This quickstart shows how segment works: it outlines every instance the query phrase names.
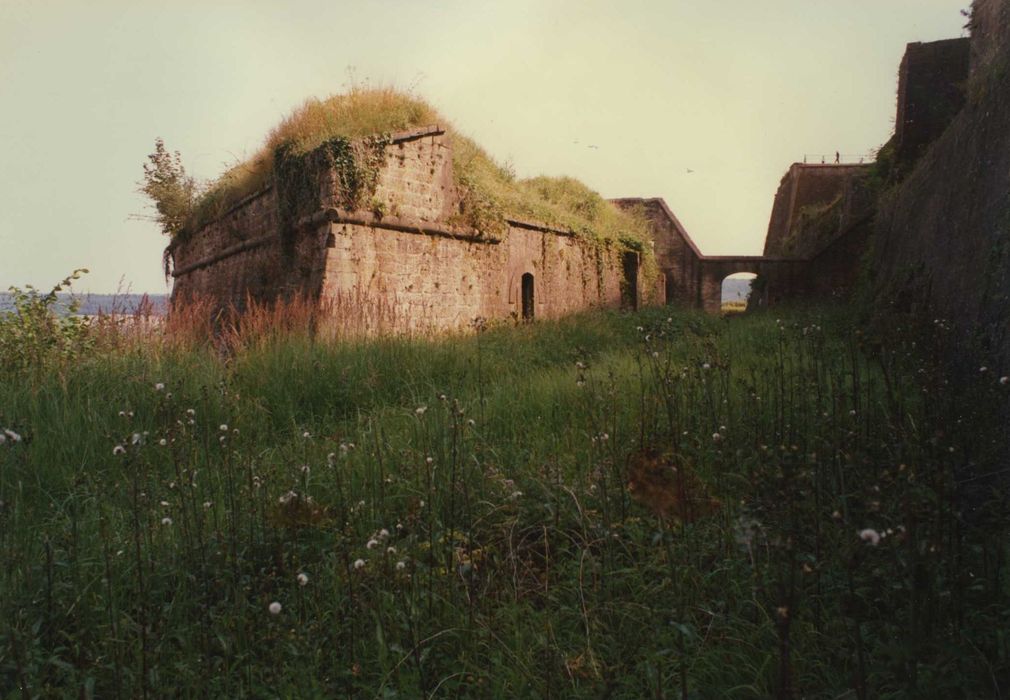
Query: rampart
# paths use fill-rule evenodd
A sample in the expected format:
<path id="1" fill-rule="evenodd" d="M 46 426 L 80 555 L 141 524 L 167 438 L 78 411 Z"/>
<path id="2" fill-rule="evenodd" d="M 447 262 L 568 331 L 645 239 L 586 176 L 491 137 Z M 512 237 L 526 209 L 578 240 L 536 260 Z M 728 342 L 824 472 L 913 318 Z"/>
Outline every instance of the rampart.
<path id="1" fill-rule="evenodd" d="M 384 149 L 369 210 L 343 210 L 336 172 L 322 178 L 319 209 L 301 214 L 290 231 L 282 231 L 276 187 L 270 187 L 249 197 L 173 249 L 174 301 L 203 297 L 241 309 L 248 300 L 269 303 L 279 298 L 307 297 L 333 304 L 334 312 L 345 316 L 345 325 L 373 328 L 384 324 L 401 331 L 458 328 L 478 318 L 552 318 L 590 307 L 634 307 L 654 292 L 640 288 L 638 253 L 609 244 L 584 241 L 571 232 L 513 218 L 503 234 L 491 235 L 451 223 L 459 203 L 452 177 L 452 154 L 443 129 L 436 126 L 393 135 Z"/>
<path id="2" fill-rule="evenodd" d="M 897 149 L 901 159 L 910 160 L 919 157 L 926 146 L 934 141 L 947 127 L 952 119 L 965 106 L 964 85 L 970 73 L 971 42 L 967 37 L 933 42 L 908 44 L 900 66 L 895 135 Z"/>

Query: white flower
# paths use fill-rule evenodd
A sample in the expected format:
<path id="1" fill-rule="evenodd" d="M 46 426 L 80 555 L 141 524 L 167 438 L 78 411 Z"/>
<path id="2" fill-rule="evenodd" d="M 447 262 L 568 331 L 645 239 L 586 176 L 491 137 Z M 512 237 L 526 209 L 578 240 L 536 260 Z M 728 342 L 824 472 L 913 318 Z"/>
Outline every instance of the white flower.
<path id="1" fill-rule="evenodd" d="M 415 414 L 419 416 L 423 415 L 426 411 L 427 410 L 427 406 L 421 406 L 415 409 Z"/>
<path id="2" fill-rule="evenodd" d="M 390 533 L 387 528 L 382 528 L 379 532 L 378 534 L 379 538 L 384 539 L 389 537 Z"/>
<path id="3" fill-rule="evenodd" d="M 368 540 L 366 544 L 366 548 L 370 550 L 374 549 L 379 546 L 379 541 L 373 538 Z"/>
<path id="4" fill-rule="evenodd" d="M 982 373 L 986 373 L 988 370 L 989 369 L 985 366 L 983 366 L 979 368 L 979 372 Z"/>
<path id="5" fill-rule="evenodd" d="M 156 391 L 163 391 L 165 388 L 165 384 L 160 382 L 154 385 L 155 392 Z"/>
<path id="6" fill-rule="evenodd" d="M 1005 385 L 1010 384 L 1010 376 L 1002 376 L 999 381 L 1000 385 Z"/>
<path id="7" fill-rule="evenodd" d="M 113 455 L 116 456 L 125 454 L 126 450 L 125 449 L 122 445 L 116 445 L 113 450 Z"/>
<path id="8" fill-rule="evenodd" d="M 273 615 L 278 615 L 282 610 L 282 606 L 279 602 L 275 601 L 270 603 L 268 607 L 268 611 Z"/>
<path id="9" fill-rule="evenodd" d="M 195 416 L 196 411 L 192 408 L 188 408 L 186 412 L 190 417 Z"/>
<path id="10" fill-rule="evenodd" d="M 227 432 L 229 428 L 227 424 L 221 424 L 218 429 L 222 432 Z"/>
<path id="11" fill-rule="evenodd" d="M 403 561 L 399 561 L 395 566 L 396 570 L 401 571 L 405 569 L 407 564 Z"/>
<path id="12" fill-rule="evenodd" d="M 310 473 L 310 466 L 308 465 L 301 465 L 300 470 L 303 474 L 307 474 L 306 475 Z"/>
<path id="13" fill-rule="evenodd" d="M 12 430 L 8 429 L 4 429 L 3 434 L 14 443 L 17 443 L 21 441 L 21 435 Z"/>
<path id="14" fill-rule="evenodd" d="M 861 540 L 868 543 L 873 546 L 877 546 L 880 542 L 881 536 L 876 530 L 867 528 L 859 531 L 858 535 Z"/>
<path id="15" fill-rule="evenodd" d="M 166 516 L 162 518 L 161 523 L 164 526 L 168 526 L 172 525 L 173 522 L 171 518 Z"/>
<path id="16" fill-rule="evenodd" d="M 312 436 L 311 435 L 310 432 L 306 431 L 304 431 L 302 435 L 303 438 L 308 439 Z"/>
<path id="17" fill-rule="evenodd" d="M 7 439 L 6 435 L 2 432 L 0 432 L 0 445 L 4 444 L 7 440 Z"/>
<path id="18" fill-rule="evenodd" d="M 359 559 L 355 560 L 353 564 L 353 569 L 358 570 L 362 569 L 366 564 L 365 560 L 359 558 Z"/>
<path id="19" fill-rule="evenodd" d="M 162 446 L 166 446 L 167 444 L 167 439 L 163 438 L 159 440 L 159 445 Z"/>
<path id="20" fill-rule="evenodd" d="M 710 363 L 706 362 L 702 364 L 702 368 L 703 370 L 707 370 L 711 369 L 711 367 Z"/>
<path id="21" fill-rule="evenodd" d="M 386 552 L 389 555 L 395 555 L 397 551 L 395 547 L 394 546 L 391 546 L 387 547 Z"/>
<path id="22" fill-rule="evenodd" d="M 142 441 L 142 435 L 139 433 L 134 433 L 131 438 L 131 444 L 136 445 L 140 444 Z"/>
<path id="23" fill-rule="evenodd" d="M 716 432 L 712 434 L 712 439 L 714 442 L 718 442 L 722 440 L 722 436 L 720 433 Z"/>
<path id="24" fill-rule="evenodd" d="M 211 501 L 205 501 L 202 506 L 206 509 L 210 509 L 213 505 Z"/>
<path id="25" fill-rule="evenodd" d="M 309 578 L 305 573 L 299 573 L 296 578 L 299 585 L 303 587 L 308 584 Z"/>

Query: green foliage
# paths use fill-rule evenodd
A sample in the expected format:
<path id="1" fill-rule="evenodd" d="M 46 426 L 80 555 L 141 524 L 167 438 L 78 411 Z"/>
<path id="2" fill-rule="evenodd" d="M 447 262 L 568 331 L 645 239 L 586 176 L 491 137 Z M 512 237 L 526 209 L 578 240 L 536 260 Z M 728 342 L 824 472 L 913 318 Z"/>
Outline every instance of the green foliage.
<path id="1" fill-rule="evenodd" d="M 400 338 L 327 346 L 302 335 L 280 336 L 223 358 L 203 347 L 93 354 L 37 387 L 0 381 L 0 428 L 15 427 L 25 440 L 0 446 L 0 620 L 0 689 L 26 687 L 25 695 L 276 697 L 992 697 L 1006 695 L 1010 666 L 1005 651 L 1010 595 L 1001 563 L 1009 555 L 1006 493 L 988 472 L 999 469 L 995 449 L 1005 426 L 1010 388 L 990 371 L 955 384 L 935 360 L 949 326 L 894 327 L 873 340 L 841 316 L 810 313 L 753 314 L 729 320 L 652 310 L 635 314 L 605 313 L 431 340 Z"/>
<path id="2" fill-rule="evenodd" d="M 155 151 L 147 156 L 148 162 L 143 165 L 144 175 L 139 191 L 148 196 L 153 203 L 157 214 L 155 218 L 165 235 L 174 238 L 182 233 L 193 211 L 200 189 L 195 179 L 186 173 L 178 151 L 171 153 L 166 150 L 163 140 L 159 138 L 155 140 Z"/>
<path id="3" fill-rule="evenodd" d="M 86 355 L 93 345 L 88 320 L 76 315 L 80 303 L 73 297 L 65 310 L 58 309 L 60 291 L 70 290 L 72 282 L 88 271 L 82 268 L 75 271 L 44 295 L 29 284 L 23 289 L 13 286 L 7 290 L 14 309 L 0 313 L 0 376 L 5 374 L 10 378 L 28 374 L 37 375 L 62 369 Z"/>

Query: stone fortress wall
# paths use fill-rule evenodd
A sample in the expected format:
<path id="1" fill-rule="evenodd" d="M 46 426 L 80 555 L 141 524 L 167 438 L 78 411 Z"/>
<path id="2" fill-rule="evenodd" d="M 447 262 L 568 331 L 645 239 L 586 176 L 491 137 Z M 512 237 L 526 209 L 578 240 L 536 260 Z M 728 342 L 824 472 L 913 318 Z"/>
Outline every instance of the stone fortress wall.
<path id="1" fill-rule="evenodd" d="M 242 309 L 248 300 L 263 303 L 305 296 L 336 304 L 337 312 L 357 313 L 373 319 L 383 315 L 401 330 L 460 328 L 477 318 L 551 318 L 592 307 L 635 306 L 652 291 L 640 289 L 638 254 L 583 241 L 571 233 L 530 222 L 510 220 L 507 231 L 498 237 L 450 224 L 458 203 L 452 177 L 452 155 L 443 128 L 434 126 L 394 135 L 384 150 L 370 211 L 344 211 L 337 206 L 339 190 L 334 177 L 322 181 L 321 209 L 299 220 L 297 234 L 288 243 L 278 231 L 278 199 L 272 187 L 252 195 L 174 249 L 174 300 L 207 298 Z"/>
<path id="2" fill-rule="evenodd" d="M 334 171 L 321 180 L 321 208 L 298 221 L 297 234 L 286 239 L 278 231 L 278 198 L 272 187 L 250 196 L 174 250 L 174 300 L 204 296 L 241 309 L 248 299 L 263 303 L 302 296 L 335 303 L 337 312 L 395 316 L 403 330 L 459 328 L 476 319 L 550 318 L 593 307 L 634 308 L 643 300 L 720 311 L 722 279 L 736 272 L 751 272 L 762 278 L 750 300 L 758 306 L 793 300 L 845 298 L 853 288 L 874 223 L 876 200 L 865 185 L 875 172 L 875 164 L 793 164 L 784 176 L 774 200 L 763 256 L 705 256 L 662 198 L 625 198 L 612 201 L 618 207 L 637 210 L 651 222 L 660 274 L 655 290 L 642 288 L 638 254 L 585 242 L 571 233 L 530 222 L 510 220 L 506 232 L 496 237 L 453 224 L 460 200 L 453 181 L 451 145 L 442 127 L 433 126 L 394 135 L 384 150 L 369 211 L 345 211 L 338 206 L 340 195 Z M 971 21 L 973 38 L 909 44 L 901 64 L 894 150 L 896 162 L 912 163 L 942 134 L 964 105 L 964 90 L 970 74 L 995 56 L 995 47 L 1008 38 L 1009 0 L 976 0 Z"/>

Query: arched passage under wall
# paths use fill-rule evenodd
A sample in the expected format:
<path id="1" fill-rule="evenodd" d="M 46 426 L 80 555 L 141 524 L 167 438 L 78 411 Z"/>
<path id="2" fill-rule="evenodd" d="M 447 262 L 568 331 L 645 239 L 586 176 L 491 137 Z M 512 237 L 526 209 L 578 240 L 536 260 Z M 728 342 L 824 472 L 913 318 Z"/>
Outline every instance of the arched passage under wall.
<path id="1" fill-rule="evenodd" d="M 737 313 L 742 312 L 750 308 L 749 301 L 752 289 L 752 284 L 757 277 L 757 273 L 749 272 L 737 272 L 727 276 L 722 280 L 721 289 L 721 307 L 722 313 Z"/>

